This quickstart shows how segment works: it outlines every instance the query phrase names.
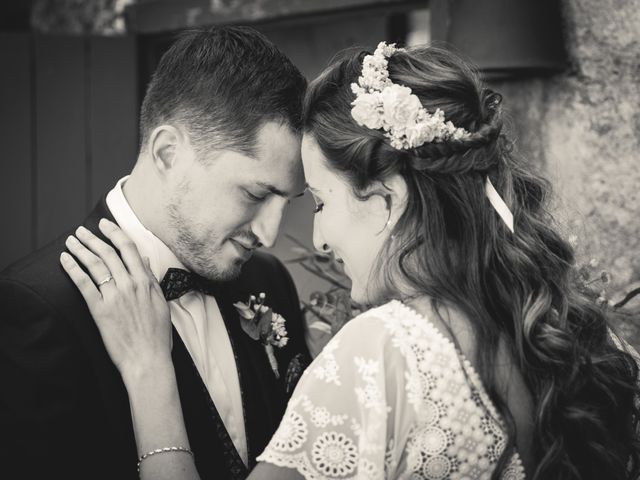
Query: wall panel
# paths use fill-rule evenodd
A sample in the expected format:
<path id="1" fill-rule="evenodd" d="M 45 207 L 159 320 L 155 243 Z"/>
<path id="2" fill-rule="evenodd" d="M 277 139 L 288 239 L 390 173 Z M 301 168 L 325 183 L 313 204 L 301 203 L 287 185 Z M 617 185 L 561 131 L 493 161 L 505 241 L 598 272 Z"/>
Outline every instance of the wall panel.
<path id="1" fill-rule="evenodd" d="M 89 115 L 91 163 L 89 167 L 90 207 L 94 205 L 102 195 L 112 187 L 119 178 L 129 173 L 133 166 L 137 157 L 138 129 L 137 68 L 137 59 L 136 40 L 131 37 L 112 38 L 108 37 L 92 37 L 89 64 Z"/>
<path id="2" fill-rule="evenodd" d="M 32 183 L 32 151 L 31 139 L 32 109 L 31 92 L 32 84 L 30 54 L 30 36 L 26 34 L 0 34 L 0 63 L 2 70 L 0 77 L 0 144 L 3 150 L 0 159 L 0 270 L 14 260 L 28 253 L 34 247 Z"/>
<path id="3" fill-rule="evenodd" d="M 88 199 L 86 177 L 87 150 L 86 101 L 85 40 L 77 37 L 35 36 L 36 83 L 35 93 L 36 103 L 36 203 L 37 207 L 36 230 L 36 243 L 38 247 L 47 243 L 69 228 L 75 227 L 86 215 Z"/>

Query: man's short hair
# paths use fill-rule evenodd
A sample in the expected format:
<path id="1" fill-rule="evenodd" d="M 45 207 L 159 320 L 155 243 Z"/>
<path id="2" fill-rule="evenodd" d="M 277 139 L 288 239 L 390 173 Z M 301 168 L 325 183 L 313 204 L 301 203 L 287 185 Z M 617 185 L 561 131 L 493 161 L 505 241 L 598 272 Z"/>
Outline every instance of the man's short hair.
<path id="1" fill-rule="evenodd" d="M 306 83 L 304 76 L 282 52 L 263 35 L 249 27 L 227 26 L 195 29 L 183 32 L 162 57 L 149 85 L 142 104 L 140 126 L 141 148 L 145 149 L 151 133 L 155 127 L 168 123 L 176 123 L 185 128 L 195 149 L 201 153 L 209 149 L 229 149 L 253 156 L 258 130 L 267 121 L 276 121 L 288 126 L 296 133 L 301 131 L 301 112 Z"/>

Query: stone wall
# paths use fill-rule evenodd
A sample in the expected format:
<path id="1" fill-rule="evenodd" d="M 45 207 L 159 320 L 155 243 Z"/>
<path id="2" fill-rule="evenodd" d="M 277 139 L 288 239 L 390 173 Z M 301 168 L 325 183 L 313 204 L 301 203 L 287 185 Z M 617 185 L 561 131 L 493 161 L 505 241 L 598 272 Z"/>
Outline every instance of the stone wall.
<path id="1" fill-rule="evenodd" d="M 494 86 L 505 96 L 505 105 L 518 139 L 517 145 L 520 152 L 542 167 L 553 182 L 556 195 L 554 209 L 558 218 L 565 227 L 567 236 L 575 235 L 580 262 L 597 264 L 594 270 L 607 270 L 613 279 L 606 292 L 614 302 L 633 288 L 640 286 L 640 106 L 640 0 L 563 0 L 565 44 L 571 64 L 566 72 L 552 77 L 500 82 Z M 620 324 L 622 330 L 634 344 L 640 345 L 640 335 L 636 323 L 640 321 L 640 296 L 629 303 L 629 309 L 636 314 Z"/>

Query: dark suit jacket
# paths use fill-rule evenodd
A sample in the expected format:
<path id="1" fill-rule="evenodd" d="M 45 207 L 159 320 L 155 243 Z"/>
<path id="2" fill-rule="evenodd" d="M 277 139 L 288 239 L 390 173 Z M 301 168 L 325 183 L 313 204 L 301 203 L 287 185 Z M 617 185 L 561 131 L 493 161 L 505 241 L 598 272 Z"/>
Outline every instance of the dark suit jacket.
<path id="1" fill-rule="evenodd" d="M 126 390 L 119 374 L 109 357 L 84 301 L 59 264 L 59 255 L 64 249 L 65 235 L 0 273 L 0 477 L 10 479 L 136 479 L 137 454 Z M 240 379 L 251 468 L 277 426 L 286 406 L 283 378 L 290 360 L 297 354 L 307 355 L 297 295 L 290 276 L 282 264 L 271 255 L 257 253 L 246 264 L 239 279 L 223 284 L 217 298 L 233 347 Z M 202 480 L 244 478 L 248 474 L 182 341 L 174 329 L 173 358 L 187 431 Z M 233 302 L 266 292 L 268 305 L 285 317 L 290 340 L 286 347 L 277 350 L 281 380 L 275 378 L 262 346 L 242 331 Z M 97 234 L 97 223 L 102 216 L 113 219 L 103 199 L 83 224 Z"/>

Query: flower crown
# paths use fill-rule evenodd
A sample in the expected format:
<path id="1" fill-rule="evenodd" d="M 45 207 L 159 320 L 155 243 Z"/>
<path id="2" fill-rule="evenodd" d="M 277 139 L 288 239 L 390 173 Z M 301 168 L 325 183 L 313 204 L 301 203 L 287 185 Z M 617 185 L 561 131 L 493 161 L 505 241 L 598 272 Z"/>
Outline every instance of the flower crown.
<path id="1" fill-rule="evenodd" d="M 445 121 L 444 112 L 438 108 L 434 113 L 429 113 L 409 87 L 393 83 L 389 77 L 387 58 L 391 57 L 396 52 L 405 50 L 396 48 L 394 44 L 380 42 L 373 55 L 364 56 L 362 71 L 357 83 L 352 83 L 351 88 L 356 97 L 352 104 L 351 115 L 358 124 L 372 129 L 383 129 L 392 146 L 399 150 L 415 148 L 426 143 L 468 139 L 471 134 L 464 129 L 455 127 L 451 121 Z"/>
<path id="2" fill-rule="evenodd" d="M 396 48 L 394 44 L 380 42 L 373 55 L 364 56 L 362 71 L 357 83 L 352 83 L 351 88 L 356 97 L 352 104 L 351 115 L 359 125 L 372 129 L 383 129 L 386 137 L 390 139 L 391 146 L 399 150 L 405 150 L 418 147 L 426 143 L 453 140 L 465 140 L 471 138 L 471 133 L 464 129 L 456 127 L 451 121 L 445 121 L 444 112 L 438 108 L 434 113 L 429 113 L 422 105 L 420 100 L 409 87 L 393 83 L 389 76 L 387 59 L 397 52 L 405 50 Z M 514 219 L 511 211 L 491 182 L 487 175 L 485 181 L 485 193 L 490 203 L 510 231 L 514 234 Z"/>

